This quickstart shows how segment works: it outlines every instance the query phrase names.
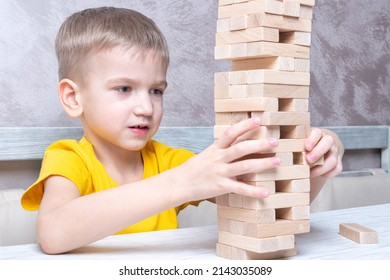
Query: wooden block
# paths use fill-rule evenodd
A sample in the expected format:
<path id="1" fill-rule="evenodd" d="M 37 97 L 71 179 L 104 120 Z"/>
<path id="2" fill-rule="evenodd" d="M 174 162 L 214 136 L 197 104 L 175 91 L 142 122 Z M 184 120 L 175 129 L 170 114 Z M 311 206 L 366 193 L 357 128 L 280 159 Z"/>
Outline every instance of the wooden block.
<path id="1" fill-rule="evenodd" d="M 307 19 L 312 20 L 313 16 L 313 11 L 312 7 L 304 5 L 302 5 L 300 9 L 300 18 L 305 19 Z"/>
<path id="2" fill-rule="evenodd" d="M 232 193 L 230 194 L 229 195 L 229 206 L 238 208 L 242 208 L 243 206 L 243 196 L 238 194 Z"/>
<path id="3" fill-rule="evenodd" d="M 252 42 L 258 42 L 262 41 L 269 42 L 279 42 L 279 30 L 274 28 L 264 27 L 256 27 L 254 28 L 249 28 L 241 30 L 226 32 L 220 32 L 216 33 L 216 46 Z"/>
<path id="4" fill-rule="evenodd" d="M 265 97 L 288 98 L 299 98 L 303 99 L 309 97 L 309 86 L 293 85 L 271 84 L 263 84 L 253 84 L 247 85 L 246 96 L 249 97 L 263 96 Z"/>
<path id="5" fill-rule="evenodd" d="M 282 43 L 299 45 L 306 46 L 310 46 L 311 44 L 311 33 L 309 32 L 294 31 L 291 31 L 287 32 L 283 32 L 279 34 L 279 42 Z"/>
<path id="6" fill-rule="evenodd" d="M 243 196 L 242 202 L 243 208 L 248 209 L 260 210 L 269 209 L 277 209 L 290 207 L 297 206 L 302 206 L 309 205 L 310 201 L 310 197 L 309 193 L 277 193 L 266 198 L 259 198 Z"/>
<path id="7" fill-rule="evenodd" d="M 281 219 L 277 219 L 274 224 L 267 224 L 243 223 L 243 231 L 240 227 L 240 232 L 242 231 L 244 235 L 256 238 L 264 238 L 268 237 L 286 235 L 306 233 L 310 231 L 310 220 L 298 220 L 294 221 Z M 234 224 L 230 225 L 233 226 Z"/>
<path id="8" fill-rule="evenodd" d="M 312 23 L 311 19 L 301 18 L 286 17 L 278 15 L 274 15 L 262 13 L 255 13 L 257 12 L 247 15 L 247 25 L 249 28 L 259 26 L 278 28 L 281 32 L 292 31 L 296 31 L 311 32 L 312 27 Z"/>
<path id="9" fill-rule="evenodd" d="M 294 235 L 290 235 L 262 238 L 260 239 L 241 235 L 233 234 L 229 232 L 219 231 L 218 234 L 218 243 L 224 244 L 239 248 L 253 252 L 260 253 L 274 252 L 280 250 L 291 249 L 295 248 Z"/>
<path id="10" fill-rule="evenodd" d="M 315 0 L 293 0 L 296 2 L 300 3 L 302 5 L 309 6 L 311 7 L 315 5 Z M 284 1 L 288 1 L 286 0 L 281 0 Z"/>
<path id="11" fill-rule="evenodd" d="M 249 181 L 256 181 L 285 180 L 300 179 L 309 178 L 310 174 L 310 170 L 309 166 L 305 165 L 297 165 L 293 166 L 285 166 L 273 168 L 272 170 L 267 170 L 263 172 L 259 173 L 251 173 L 238 176 L 236 177 L 240 180 Z"/>
<path id="12" fill-rule="evenodd" d="M 221 113 L 215 113 L 215 124 L 218 125 L 231 125 L 232 123 L 232 116 L 230 112 L 225 112 Z"/>
<path id="13" fill-rule="evenodd" d="M 244 222 L 240 221 L 224 219 L 222 218 L 218 218 L 217 224 L 218 226 L 218 230 L 220 231 L 224 231 L 229 232 L 234 234 L 243 235 L 244 233 Z"/>
<path id="14" fill-rule="evenodd" d="M 265 69 L 281 71 L 295 71 L 295 59 L 290 57 L 268 57 L 264 58 L 258 58 L 252 59 L 238 60 L 232 61 L 232 70 L 235 71 L 246 70 L 261 69 Z"/>
<path id="15" fill-rule="evenodd" d="M 228 206 L 229 204 L 229 194 L 222 194 L 224 195 L 217 196 L 216 199 L 216 204 L 219 205 L 224 206 Z"/>
<path id="16" fill-rule="evenodd" d="M 295 220 L 305 220 L 309 219 L 310 215 L 310 207 L 308 206 L 293 206 L 295 207 L 277 209 L 276 212 L 276 217 L 280 219 Z"/>
<path id="17" fill-rule="evenodd" d="M 297 125 L 295 126 L 280 126 L 280 138 L 283 139 L 306 139 L 309 137 L 310 133 L 311 130 L 310 125 Z"/>
<path id="18" fill-rule="evenodd" d="M 221 99 L 215 99 L 214 104 L 214 111 L 219 113 L 220 112 L 240 112 L 263 111 L 270 111 L 277 112 L 279 107 L 277 98 L 261 97 L 249 97 L 247 98 L 243 98 Z"/>
<path id="19" fill-rule="evenodd" d="M 279 127 L 275 126 L 261 126 L 251 131 L 246 133 L 238 138 L 236 142 L 238 142 L 246 140 L 255 140 L 263 138 L 279 138 L 280 134 L 279 131 Z M 231 125 L 215 125 L 214 128 L 214 138 L 217 139 L 221 137 L 225 131 Z"/>
<path id="20" fill-rule="evenodd" d="M 310 60 L 308 59 L 301 59 L 295 58 L 294 61 L 294 71 L 301 72 L 310 72 Z"/>
<path id="21" fill-rule="evenodd" d="M 310 179 L 298 179 L 296 180 L 292 180 L 276 181 L 275 186 L 277 192 L 292 193 L 308 193 L 310 190 Z"/>
<path id="22" fill-rule="evenodd" d="M 270 84 L 289 85 L 293 85 L 310 86 L 310 73 L 300 72 L 294 72 L 267 70 L 247 70 L 246 83 L 249 84 L 259 84 L 263 83 Z"/>
<path id="23" fill-rule="evenodd" d="M 231 123 L 232 125 L 240 122 L 249 118 L 250 114 L 247 113 L 249 112 L 231 112 L 232 118 Z"/>
<path id="24" fill-rule="evenodd" d="M 285 98 L 287 99 L 282 98 L 280 99 L 279 100 L 279 111 L 286 112 L 308 112 L 309 108 L 309 100 L 307 99 L 297 99 Z"/>
<path id="25" fill-rule="evenodd" d="M 263 153 L 273 153 L 292 152 L 299 152 L 304 150 L 304 145 L 305 139 L 279 139 L 278 141 L 279 143 L 277 147 L 275 147 L 268 151 Z"/>
<path id="26" fill-rule="evenodd" d="M 271 57 L 279 56 L 288 57 L 310 59 L 310 47 L 297 45 L 269 42 L 251 42 L 249 43 L 242 43 L 227 45 L 220 45 L 215 47 L 215 59 L 220 60 L 236 60 L 252 58 Z"/>
<path id="27" fill-rule="evenodd" d="M 273 0 L 254 0 L 241 3 L 236 3 L 232 5 L 227 5 L 219 6 L 218 11 L 218 19 L 229 18 L 233 16 L 240 15 L 246 15 L 255 12 L 261 12 L 273 14 L 282 14 L 282 5 L 279 1 Z"/>
<path id="28" fill-rule="evenodd" d="M 378 233 L 372 229 L 368 228 L 356 223 L 343 223 L 339 225 L 339 234 L 358 243 L 363 244 L 373 244 L 378 243 Z"/>
<path id="29" fill-rule="evenodd" d="M 264 189 L 268 190 L 268 191 L 270 195 L 275 194 L 276 190 L 276 182 L 274 181 L 241 181 L 247 184 L 255 186 L 264 188 Z"/>
<path id="30" fill-rule="evenodd" d="M 214 94 L 216 99 L 241 98 L 250 97 L 263 97 L 284 98 L 288 98 L 307 99 L 309 96 L 309 86 L 291 85 L 269 84 L 264 84 L 264 83 L 245 85 L 247 84 L 241 84 L 229 85 L 227 80 L 225 80 L 226 84 L 222 85 L 220 84 L 221 80 L 219 80 L 214 88 Z M 222 74 L 218 77 L 224 77 Z"/>
<path id="31" fill-rule="evenodd" d="M 224 28 L 225 32 L 235 31 L 239 30 L 243 30 L 248 28 L 247 23 L 247 15 L 240 15 L 236 16 L 232 16 L 230 19 L 230 25 L 227 23 L 229 25 L 225 30 Z M 218 25 L 217 28 L 217 33 L 219 33 L 218 30 Z"/>
<path id="32" fill-rule="evenodd" d="M 219 6 L 230 5 L 234 3 L 234 1 L 232 0 L 219 0 L 218 3 Z"/>
<path id="33" fill-rule="evenodd" d="M 261 120 L 262 125 L 284 126 L 299 125 L 310 125 L 310 113 L 308 112 L 268 112 L 270 111 L 264 112 L 256 112 L 258 111 L 250 113 L 252 117 L 259 117 Z"/>
<path id="34" fill-rule="evenodd" d="M 297 251 L 295 247 L 293 249 L 281 250 L 273 252 L 263 253 L 257 253 L 238 248 L 223 244 L 217 242 L 216 249 L 216 255 L 223 258 L 235 260 L 265 260 L 280 259 L 297 255 Z"/>
<path id="35" fill-rule="evenodd" d="M 275 222 L 275 209 L 257 210 L 246 209 L 230 207 L 229 206 L 217 205 L 217 213 L 219 218 L 248 222 L 257 223 L 271 223 Z"/>
<path id="36" fill-rule="evenodd" d="M 297 18 L 300 17 L 300 3 L 297 1 L 292 1 L 286 0 L 288 1 L 283 1 L 282 15 L 284 16 L 297 17 Z"/>

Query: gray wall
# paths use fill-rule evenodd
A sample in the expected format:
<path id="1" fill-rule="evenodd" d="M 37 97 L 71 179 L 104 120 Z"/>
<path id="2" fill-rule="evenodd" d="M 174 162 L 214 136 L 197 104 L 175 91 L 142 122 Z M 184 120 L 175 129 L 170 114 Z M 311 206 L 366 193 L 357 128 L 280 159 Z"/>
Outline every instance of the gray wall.
<path id="1" fill-rule="evenodd" d="M 228 63 L 214 60 L 213 51 L 217 12 L 217 0 L 204 0 L 190 1 L 186 0 L 112 1 L 94 0 L 90 1 L 20 0 L 0 0 L 0 126 L 79 126 L 79 122 L 68 118 L 62 111 L 56 96 L 57 73 L 55 56 L 53 46 L 55 35 L 60 25 L 66 17 L 74 12 L 88 7 L 113 5 L 132 8 L 144 13 L 155 20 L 167 37 L 171 52 L 171 66 L 168 78 L 169 86 L 165 99 L 165 115 L 162 126 L 212 126 L 214 122 L 213 101 L 213 72 L 228 70 Z M 311 64 L 312 74 L 310 108 L 313 126 L 390 124 L 390 63 L 390 2 L 386 0 L 341 0 L 337 1 L 317 0 L 314 12 L 312 39 Z M 365 158 L 361 168 L 367 163 L 378 165 L 378 158 L 369 154 L 360 154 L 354 158 Z M 0 179 L 2 174 L 12 173 L 9 169 L 18 168 L 18 163 L 0 164 Z M 1 179 L 0 188 L 12 187 L 8 179 Z M 345 159 L 346 168 L 354 164 L 355 160 Z M 30 163 L 36 167 L 40 163 Z"/>

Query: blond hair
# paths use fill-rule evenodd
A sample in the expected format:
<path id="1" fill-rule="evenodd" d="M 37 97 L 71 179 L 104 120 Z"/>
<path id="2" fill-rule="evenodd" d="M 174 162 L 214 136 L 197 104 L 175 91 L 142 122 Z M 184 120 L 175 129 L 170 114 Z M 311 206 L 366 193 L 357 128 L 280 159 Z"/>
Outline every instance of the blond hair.
<path id="1" fill-rule="evenodd" d="M 67 18 L 60 28 L 56 38 L 55 46 L 58 63 L 58 72 L 60 80 L 66 78 L 82 82 L 86 75 L 89 68 L 90 56 L 98 52 L 110 49 L 114 47 L 119 46 L 130 49 L 134 47 L 142 53 L 153 51 L 161 57 L 162 61 L 168 65 L 169 61 L 169 55 L 167 43 L 162 33 L 153 21 L 144 15 L 133 10 L 123 8 L 105 7 L 87 9 L 76 13 Z"/>

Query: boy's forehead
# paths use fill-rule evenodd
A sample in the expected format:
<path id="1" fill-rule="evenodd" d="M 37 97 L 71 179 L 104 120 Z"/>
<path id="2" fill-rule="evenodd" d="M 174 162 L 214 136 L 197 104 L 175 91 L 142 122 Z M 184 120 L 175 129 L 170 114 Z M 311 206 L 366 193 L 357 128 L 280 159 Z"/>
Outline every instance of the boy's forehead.
<path id="1" fill-rule="evenodd" d="M 142 49 L 136 46 L 113 46 L 115 47 L 108 48 L 97 52 L 97 58 L 102 55 L 104 56 L 107 54 L 125 58 L 130 58 L 138 62 L 142 63 L 146 59 L 152 59 L 156 63 L 163 65 L 163 66 L 168 67 L 168 62 L 166 58 L 162 54 L 155 50 L 151 49 Z"/>

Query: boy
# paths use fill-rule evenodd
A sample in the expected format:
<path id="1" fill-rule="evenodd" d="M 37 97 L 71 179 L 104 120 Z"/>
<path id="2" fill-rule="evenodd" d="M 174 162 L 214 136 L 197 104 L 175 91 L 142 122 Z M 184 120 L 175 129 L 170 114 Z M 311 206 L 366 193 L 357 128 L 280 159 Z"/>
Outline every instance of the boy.
<path id="1" fill-rule="evenodd" d="M 278 145 L 277 139 L 245 141 L 232 145 L 238 137 L 260 125 L 260 119 L 248 119 L 229 128 L 221 138 L 203 152 L 196 155 L 182 149 L 173 149 L 151 139 L 159 127 L 163 112 L 162 103 L 163 94 L 167 86 L 166 75 L 169 59 L 168 48 L 164 37 L 152 21 L 140 13 L 125 9 L 105 7 L 85 10 L 70 16 L 62 25 L 56 39 L 56 51 L 59 64 L 59 100 L 70 117 L 80 118 L 84 131 L 84 136 L 80 141 L 64 140 L 52 144 L 46 151 L 39 178 L 25 193 L 22 199 L 23 206 L 30 210 L 39 210 L 37 225 L 38 238 L 43 250 L 50 254 L 66 252 L 113 234 L 177 228 L 176 214 L 190 202 L 209 199 L 222 194 L 232 192 L 255 197 L 268 197 L 264 189 L 247 185 L 236 180 L 237 175 L 260 172 L 278 166 L 281 161 L 277 158 L 236 161 L 246 155 L 257 152 L 264 152 Z M 308 160 L 312 163 L 326 153 L 325 165 L 311 169 L 314 196 L 319 191 L 326 178 L 340 172 L 342 147 L 336 136 L 315 128 L 307 140 Z"/>

